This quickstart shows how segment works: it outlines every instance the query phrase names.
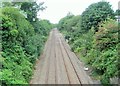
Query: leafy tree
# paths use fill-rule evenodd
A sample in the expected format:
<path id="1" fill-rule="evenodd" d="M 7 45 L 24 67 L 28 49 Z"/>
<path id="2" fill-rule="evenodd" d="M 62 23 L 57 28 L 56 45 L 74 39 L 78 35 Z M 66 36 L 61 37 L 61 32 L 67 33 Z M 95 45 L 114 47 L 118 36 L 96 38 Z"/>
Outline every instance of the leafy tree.
<path id="1" fill-rule="evenodd" d="M 110 6 L 109 2 L 106 2 L 102 1 L 97 3 L 92 4 L 82 13 L 81 18 L 81 27 L 83 31 L 88 31 L 88 30 L 92 28 L 90 27 L 94 27 L 97 32 L 98 30 L 97 26 L 98 28 L 99 24 L 100 23 L 108 19 L 108 18 L 115 19 L 115 15 L 113 10 L 111 8 L 111 4 Z"/>
<path id="2" fill-rule="evenodd" d="M 24 10 L 24 14 L 27 15 L 27 20 L 32 23 L 33 22 L 38 20 L 37 15 L 37 13 L 41 10 L 42 11 L 47 7 L 43 7 L 44 2 L 39 3 L 39 4 L 36 2 L 32 0 L 28 0 L 25 2 L 17 2 L 13 0 L 13 1 L 8 2 L 4 2 L 2 3 L 2 7 L 15 7 L 22 10 L 23 12 Z"/>
<path id="3" fill-rule="evenodd" d="M 25 11 L 27 15 L 27 19 L 31 22 L 38 20 L 37 19 L 37 12 L 40 10 L 44 10 L 46 8 L 42 6 L 44 3 L 44 2 L 38 4 L 35 2 L 25 2 L 21 4 L 21 8 L 20 9 Z"/>
<path id="4" fill-rule="evenodd" d="M 66 17 L 62 18 L 59 22 L 58 26 L 57 26 L 59 30 L 61 30 L 64 29 L 62 30 L 66 29 L 64 26 L 64 25 L 66 21 L 67 20 L 71 19 L 74 15 L 71 15 L 71 13 L 68 13 Z"/>
<path id="5" fill-rule="evenodd" d="M 58 28 L 64 33 L 65 37 L 69 40 L 69 43 L 71 43 L 75 40 L 81 35 L 80 30 L 81 32 L 80 28 L 81 30 L 80 26 L 81 16 L 80 15 L 76 16 L 70 15 L 69 17 L 67 14 L 67 16 L 60 20 L 59 23 Z M 68 39 L 68 38 L 69 38 L 70 39 Z"/>

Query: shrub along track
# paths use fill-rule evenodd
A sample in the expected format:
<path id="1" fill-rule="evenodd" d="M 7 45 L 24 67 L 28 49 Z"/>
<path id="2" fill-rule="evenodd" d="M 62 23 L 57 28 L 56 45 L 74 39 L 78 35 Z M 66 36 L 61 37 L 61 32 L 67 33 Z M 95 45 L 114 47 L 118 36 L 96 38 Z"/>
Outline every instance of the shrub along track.
<path id="1" fill-rule="evenodd" d="M 71 50 L 69 46 L 65 41 L 63 36 L 62 35 L 57 29 L 53 29 L 50 33 L 49 39 L 47 40 L 43 54 L 43 56 L 42 54 L 39 61 L 36 65 L 36 68 L 34 72 L 34 74 L 31 81 L 30 80 L 30 84 L 82 84 L 94 84 L 92 80 L 86 73 L 81 65 L 81 63 L 74 53 Z"/>

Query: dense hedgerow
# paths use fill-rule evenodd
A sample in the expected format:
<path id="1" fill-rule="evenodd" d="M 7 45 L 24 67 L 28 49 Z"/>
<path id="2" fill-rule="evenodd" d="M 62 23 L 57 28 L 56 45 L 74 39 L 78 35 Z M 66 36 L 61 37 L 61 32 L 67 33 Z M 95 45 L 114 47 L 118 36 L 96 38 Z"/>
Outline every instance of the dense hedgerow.
<path id="1" fill-rule="evenodd" d="M 118 52 L 117 52 L 119 48 L 118 32 L 119 32 L 118 27 L 118 22 L 113 18 L 115 17 L 110 5 L 106 2 L 99 2 L 89 6 L 82 14 L 81 16 L 67 16 L 60 20 L 58 27 L 62 33 L 66 36 L 70 36 L 68 38 L 68 42 L 70 45 L 72 50 L 77 53 L 84 62 L 88 65 L 92 67 L 93 71 L 93 73 L 95 73 L 100 76 L 101 83 L 106 84 L 110 84 L 110 79 L 116 77 L 118 77 L 119 72 L 118 67 L 119 67 L 118 60 L 119 59 Z M 92 22 L 91 20 L 92 17 Z M 98 23 L 95 23 L 96 22 Z"/>
<path id="2" fill-rule="evenodd" d="M 2 66 L 2 83 L 5 84 L 12 84 L 27 83 L 29 80 L 29 76 L 31 76 L 32 72 L 32 64 L 27 56 L 27 54 L 25 50 L 25 46 L 29 37 L 30 37 L 35 33 L 33 28 L 30 24 L 24 17 L 24 16 L 20 14 L 18 9 L 12 8 L 3 8 L 2 11 L 2 16 L 1 14 L 2 20 L 2 31 L 1 29 L 2 37 L 2 53 L 1 51 L 3 63 Z"/>
<path id="3" fill-rule="evenodd" d="M 38 22 L 39 25 L 41 24 L 38 29 L 37 27 L 35 28 L 39 30 L 40 31 L 35 31 L 34 27 L 36 26 L 32 25 L 28 20 L 27 22 L 26 18 L 19 12 L 22 11 L 16 8 L 10 7 L 5 7 L 0 9 L 2 12 L 2 14 L 0 14 L 1 19 L 0 21 L 2 21 L 0 33 L 2 37 L 2 50 L 1 54 L 2 56 L 0 60 L 1 60 L 2 64 L 2 70 L 0 73 L 1 74 L 2 74 L 1 80 L 3 85 L 10 84 L 28 84 L 28 83 L 30 80 L 32 73 L 33 66 L 36 60 L 42 51 L 43 47 L 47 37 L 48 33 L 52 27 L 50 23 L 46 22 L 45 23 L 45 24 L 43 24 L 40 23 L 45 21 L 42 21 L 44 20 L 38 21 L 34 22 L 35 25 L 36 23 L 37 22 Z M 44 31 L 46 32 L 44 35 Z M 45 25 L 46 24 L 48 24 L 47 26 Z"/>

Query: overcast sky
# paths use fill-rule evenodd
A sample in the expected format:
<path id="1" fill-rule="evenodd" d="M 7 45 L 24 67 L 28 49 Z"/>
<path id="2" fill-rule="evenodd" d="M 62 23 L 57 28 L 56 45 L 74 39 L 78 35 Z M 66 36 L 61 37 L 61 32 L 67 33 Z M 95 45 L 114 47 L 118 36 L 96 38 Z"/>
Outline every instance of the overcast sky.
<path id="1" fill-rule="evenodd" d="M 70 12 L 74 14 L 74 15 L 78 15 L 82 14 L 82 13 L 90 4 L 101 1 L 102 0 L 38 0 L 38 2 L 45 2 L 43 6 L 47 6 L 46 10 L 42 11 L 44 12 L 39 12 L 40 15 L 39 18 L 44 19 L 50 20 L 51 23 L 58 23 L 60 19 L 66 16 L 68 12 Z M 118 3 L 120 0 L 103 0 L 109 2 L 110 2 L 110 3 L 112 6 L 113 10 L 116 10 L 118 7 Z"/>

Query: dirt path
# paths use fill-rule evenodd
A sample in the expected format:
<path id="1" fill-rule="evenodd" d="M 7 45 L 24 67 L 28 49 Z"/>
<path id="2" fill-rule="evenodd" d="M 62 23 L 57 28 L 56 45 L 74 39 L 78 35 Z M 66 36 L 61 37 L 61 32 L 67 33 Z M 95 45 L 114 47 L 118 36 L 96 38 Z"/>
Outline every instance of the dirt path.
<path id="1" fill-rule="evenodd" d="M 65 41 L 62 35 L 57 29 L 53 29 L 50 33 L 49 39 L 48 39 L 46 44 L 45 47 L 43 54 L 40 58 L 39 62 L 36 65 L 36 69 L 35 69 L 33 77 L 30 83 L 31 84 L 93 84 L 93 81 L 91 79 L 86 73 L 81 65 L 81 63 L 74 53 L 71 51 L 69 46 Z"/>

